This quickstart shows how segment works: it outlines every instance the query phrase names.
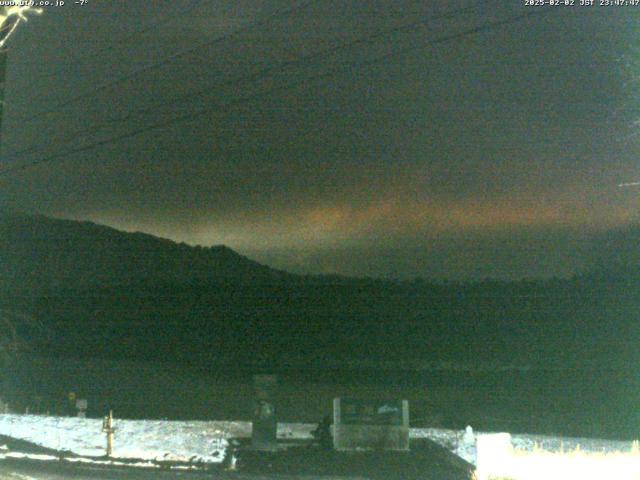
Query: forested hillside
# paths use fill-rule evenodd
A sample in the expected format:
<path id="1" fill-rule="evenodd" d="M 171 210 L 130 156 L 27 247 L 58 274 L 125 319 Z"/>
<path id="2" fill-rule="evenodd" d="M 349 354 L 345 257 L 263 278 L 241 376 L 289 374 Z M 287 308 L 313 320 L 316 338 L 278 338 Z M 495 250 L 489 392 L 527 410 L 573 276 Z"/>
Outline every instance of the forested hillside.
<path id="1" fill-rule="evenodd" d="M 0 216 L 0 301 L 3 309 L 32 315 L 45 326 L 46 334 L 29 336 L 30 343 L 38 353 L 65 356 L 161 359 L 196 365 L 293 366 L 402 365 L 408 368 L 449 363 L 495 362 L 501 364 L 577 365 L 595 361 L 625 364 L 635 357 L 636 344 L 640 336 L 640 287 L 638 269 L 629 262 L 564 279 L 513 282 L 431 283 L 421 280 L 402 282 L 337 277 L 292 275 L 258 264 L 225 247 L 192 247 L 147 235 L 125 233 L 89 223 L 55 220 L 40 216 L 6 215 Z M 611 244 L 618 248 L 634 235 L 620 234 Z"/>

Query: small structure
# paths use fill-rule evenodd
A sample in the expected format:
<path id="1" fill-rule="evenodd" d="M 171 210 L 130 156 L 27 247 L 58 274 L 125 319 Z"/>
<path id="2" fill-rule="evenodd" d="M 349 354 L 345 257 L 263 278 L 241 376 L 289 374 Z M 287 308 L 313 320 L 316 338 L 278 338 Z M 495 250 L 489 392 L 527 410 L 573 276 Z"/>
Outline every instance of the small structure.
<path id="1" fill-rule="evenodd" d="M 322 449 L 327 450 L 331 450 L 333 447 L 333 439 L 331 431 L 331 416 L 327 415 L 323 419 L 318 425 L 311 433 L 315 440 Z"/>
<path id="2" fill-rule="evenodd" d="M 462 439 L 463 443 L 467 446 L 475 446 L 476 442 L 476 440 L 475 435 L 471 426 L 467 425 L 466 429 L 465 427 L 465 432 Z"/>
<path id="3" fill-rule="evenodd" d="M 77 417 L 80 418 L 86 418 L 86 412 L 88 407 L 88 403 L 87 399 L 77 399 L 76 401 Z"/>
<path id="4" fill-rule="evenodd" d="M 277 384 L 277 375 L 255 375 L 253 379 L 254 393 L 252 427 L 252 448 L 260 450 L 275 450 L 277 447 L 276 435 L 277 431 L 277 420 L 275 406 L 275 392 Z"/>
<path id="5" fill-rule="evenodd" d="M 347 399 L 335 398 L 334 403 L 334 439 L 333 443 L 336 450 L 358 450 L 363 449 L 386 450 L 409 450 L 409 406 L 407 400 L 398 400 L 384 401 Z"/>

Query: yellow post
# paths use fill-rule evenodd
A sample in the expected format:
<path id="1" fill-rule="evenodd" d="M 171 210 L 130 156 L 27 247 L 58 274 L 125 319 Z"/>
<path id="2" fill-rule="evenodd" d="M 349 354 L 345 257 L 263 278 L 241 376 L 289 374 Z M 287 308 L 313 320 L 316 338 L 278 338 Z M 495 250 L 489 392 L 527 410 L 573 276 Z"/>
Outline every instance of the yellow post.
<path id="1" fill-rule="evenodd" d="M 115 430 L 113 427 L 113 414 L 111 409 L 108 416 L 104 418 L 103 423 L 103 430 L 107 436 L 107 444 L 106 453 L 107 457 L 111 457 L 113 452 L 113 435 Z"/>

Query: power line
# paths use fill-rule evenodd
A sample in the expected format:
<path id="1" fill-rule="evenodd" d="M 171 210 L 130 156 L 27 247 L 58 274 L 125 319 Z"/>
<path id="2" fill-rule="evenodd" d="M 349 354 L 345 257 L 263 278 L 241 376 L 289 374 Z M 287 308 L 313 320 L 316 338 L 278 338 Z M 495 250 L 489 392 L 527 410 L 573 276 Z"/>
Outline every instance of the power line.
<path id="1" fill-rule="evenodd" d="M 175 19 L 171 17 L 161 16 L 160 18 L 147 24 L 142 28 L 115 40 L 119 44 L 128 42 L 133 39 L 167 23 L 173 22 Z M 183 16 L 189 15 L 201 6 L 204 0 L 192 0 L 191 4 L 179 13 Z M 102 52 L 108 51 L 112 49 L 112 46 L 107 45 L 98 49 L 75 58 L 74 62 L 85 57 L 95 56 Z"/>
<path id="2" fill-rule="evenodd" d="M 217 105 L 204 108 L 196 112 L 183 115 L 159 122 L 99 141 L 65 151 L 53 154 L 44 158 L 18 166 L 1 170 L 0 176 L 14 171 L 21 170 L 54 160 L 66 156 L 89 150 L 121 140 L 128 139 L 153 130 L 169 126 L 196 118 L 221 108 L 228 110 L 236 106 L 273 93 L 284 91 L 296 86 L 307 83 L 309 81 L 329 78 L 340 72 L 340 66 L 332 70 L 285 85 L 279 86 L 231 101 L 226 105 Z M 381 56 L 352 66 L 358 68 L 374 65 L 393 56 L 409 52 L 425 46 L 440 44 L 480 33 L 523 20 L 537 14 L 548 12 L 552 8 L 545 8 L 482 25 L 460 32 L 439 37 L 425 42 L 420 45 L 416 45 Z"/>
<path id="3" fill-rule="evenodd" d="M 147 132 L 197 118 L 220 109 L 227 111 L 238 105 L 281 91 L 285 91 L 308 82 L 332 77 L 339 73 L 342 65 L 326 72 L 286 85 L 279 86 L 234 100 L 225 105 L 210 106 L 195 112 L 183 115 L 132 130 L 123 134 L 112 136 L 106 139 L 50 155 L 44 158 L 18 166 L 6 168 L 0 171 L 0 177 L 13 172 L 30 168 L 62 158 L 140 135 Z M 374 65 L 391 57 L 406 53 L 420 48 L 444 43 L 485 32 L 530 18 L 534 16 L 551 11 L 553 8 L 548 7 L 539 9 L 498 21 L 492 22 L 455 33 L 446 35 L 429 40 L 419 45 L 415 45 L 399 50 L 365 61 L 351 65 L 352 68 L 362 68 Z"/>
<path id="4" fill-rule="evenodd" d="M 69 141 L 77 141 L 77 135 L 87 136 L 97 133 L 104 128 L 117 123 L 129 121 L 133 118 L 151 113 L 156 109 L 176 104 L 194 97 L 210 94 L 212 88 L 216 86 L 225 86 L 253 80 L 259 80 L 274 71 L 281 70 L 307 62 L 321 59 L 347 49 L 365 44 L 372 44 L 379 39 L 393 35 L 399 32 L 413 30 L 420 26 L 439 20 L 453 18 L 470 12 L 476 9 L 477 5 L 449 11 L 439 15 L 422 17 L 418 20 L 392 28 L 376 32 L 365 36 L 305 55 L 295 60 L 284 61 L 276 65 L 270 66 L 248 75 L 206 85 L 205 87 L 176 96 L 166 101 L 160 102 L 142 109 L 129 112 L 125 115 L 102 122 L 90 129 L 76 131 L 61 138 L 65 144 Z M 51 146 L 51 138 L 45 143 L 7 154 L 6 156 L 13 158 L 37 151 Z"/>
<path id="5" fill-rule="evenodd" d="M 277 17 L 289 15 L 303 9 L 307 8 L 315 0 L 307 0 L 299 5 L 277 12 L 271 15 L 266 19 L 246 24 L 238 29 L 192 47 L 187 48 L 155 62 L 121 76 L 114 80 L 102 84 L 90 90 L 75 96 L 45 110 L 26 117 L 16 116 L 23 121 L 29 121 L 43 115 L 48 115 L 76 102 L 90 97 L 95 94 L 159 68 L 169 64 L 182 57 L 198 51 L 204 47 L 216 44 L 232 37 L 247 30 L 266 23 Z"/>
<path id="6" fill-rule="evenodd" d="M 128 42 L 135 38 L 148 32 L 164 24 L 174 20 L 173 18 L 163 16 L 155 21 L 150 22 L 142 28 L 122 37 L 115 39 L 115 44 L 120 44 Z M 95 50 L 80 55 L 73 58 L 73 62 L 78 62 L 90 57 L 94 57 L 102 53 L 113 49 L 113 44 L 103 46 Z M 190 6 L 184 10 L 181 14 L 186 15 L 194 11 L 202 4 L 203 0 L 193 0 Z M 41 94 L 31 98 L 31 102 L 35 102 L 40 99 L 46 97 L 46 95 Z M 30 90 L 36 81 L 32 81 L 26 86 L 21 88 L 24 90 Z"/>

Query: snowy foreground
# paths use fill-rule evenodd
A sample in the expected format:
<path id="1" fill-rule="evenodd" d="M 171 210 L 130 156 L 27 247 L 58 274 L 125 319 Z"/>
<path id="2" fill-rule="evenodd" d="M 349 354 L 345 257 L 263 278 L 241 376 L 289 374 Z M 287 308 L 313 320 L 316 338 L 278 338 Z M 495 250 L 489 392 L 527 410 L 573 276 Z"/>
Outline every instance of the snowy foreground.
<path id="1" fill-rule="evenodd" d="M 135 459 L 143 461 L 164 461 L 222 463 L 228 443 L 226 439 L 234 437 L 250 437 L 252 425 L 248 422 L 116 420 L 113 459 Z M 85 457 L 100 457 L 105 455 L 106 438 L 102 430 L 102 420 L 32 415 L 0 414 L 0 434 L 31 442 L 44 447 Z M 589 439 L 561 438 L 533 435 L 511 435 L 512 446 L 521 451 L 533 451 L 537 449 L 553 452 L 579 450 L 586 453 L 605 453 L 628 452 L 632 447 L 632 443 Z M 476 440 L 486 434 L 476 432 L 439 429 L 410 429 L 411 438 L 427 438 L 436 442 L 470 463 L 477 465 Z M 278 427 L 278 437 L 284 439 L 310 439 L 314 424 L 294 424 L 280 423 Z"/>
<path id="2" fill-rule="evenodd" d="M 123 420 L 115 419 L 113 458 L 164 461 L 217 463 L 222 462 L 229 438 L 249 437 L 251 433 L 251 422 L 134 420 Z M 82 456 L 93 457 L 104 456 L 106 451 L 106 437 L 102 430 L 102 420 L 67 417 L 4 414 L 0 416 L 0 434 L 21 440 L 31 442 L 43 447 Z M 311 438 L 310 432 L 316 427 L 312 424 L 278 424 L 278 436 L 282 438 L 294 438 L 298 439 Z"/>
<path id="3" fill-rule="evenodd" d="M 512 434 L 511 443 L 514 449 L 527 452 L 532 452 L 536 449 L 552 452 L 570 452 L 578 449 L 585 453 L 608 453 L 627 452 L 632 449 L 633 443 L 631 442 L 581 438 L 557 437 L 526 434 Z M 478 437 L 493 435 L 486 432 L 459 431 L 453 430 L 424 428 L 426 429 L 411 429 L 410 438 L 427 438 L 441 445 L 473 465 L 477 465 L 477 453 L 476 446 Z"/>

